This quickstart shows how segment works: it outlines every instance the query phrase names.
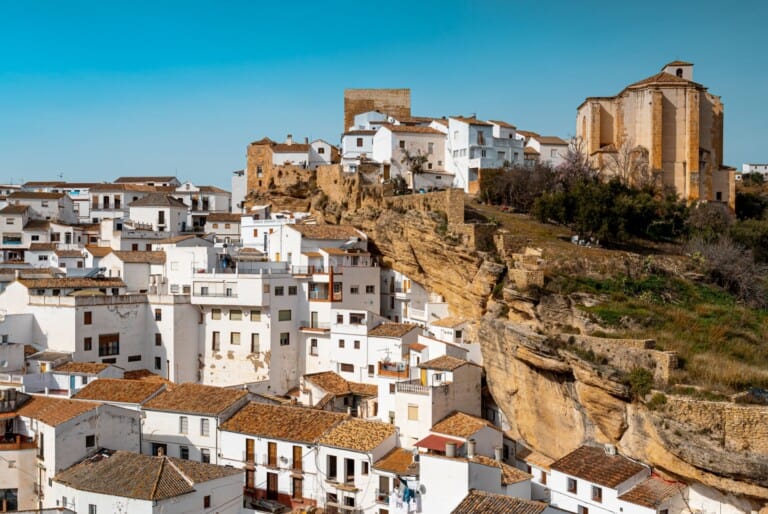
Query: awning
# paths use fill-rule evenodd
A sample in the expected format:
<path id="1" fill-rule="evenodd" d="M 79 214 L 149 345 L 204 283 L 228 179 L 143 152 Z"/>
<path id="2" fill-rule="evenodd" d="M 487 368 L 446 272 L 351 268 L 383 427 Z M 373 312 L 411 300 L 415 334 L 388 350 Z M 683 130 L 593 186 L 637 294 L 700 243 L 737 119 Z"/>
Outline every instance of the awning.
<path id="1" fill-rule="evenodd" d="M 445 452 L 446 443 L 455 443 L 457 448 L 463 446 L 464 441 L 433 434 L 431 434 L 416 443 L 415 446 L 417 447 L 435 451 Z"/>

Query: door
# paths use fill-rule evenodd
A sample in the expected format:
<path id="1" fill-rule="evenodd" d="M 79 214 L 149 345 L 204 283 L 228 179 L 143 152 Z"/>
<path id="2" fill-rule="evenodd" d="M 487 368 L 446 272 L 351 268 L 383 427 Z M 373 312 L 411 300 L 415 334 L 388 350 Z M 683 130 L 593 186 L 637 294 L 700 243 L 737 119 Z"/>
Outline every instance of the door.
<path id="1" fill-rule="evenodd" d="M 152 443 L 152 455 L 155 456 L 160 456 L 167 455 L 167 446 L 166 444 L 156 443 Z"/>
<path id="2" fill-rule="evenodd" d="M 268 500 L 278 500 L 278 475 L 275 473 L 267 473 L 267 489 L 266 496 Z"/>
<path id="3" fill-rule="evenodd" d="M 73 394 L 75 390 L 75 375 L 70 375 L 70 390 Z"/>
<path id="4" fill-rule="evenodd" d="M 419 371 L 421 371 L 421 375 L 420 380 L 422 386 L 426 386 L 427 384 L 427 370 L 423 368 Z"/>
<path id="5" fill-rule="evenodd" d="M 318 312 L 315 311 L 310 313 L 310 327 L 313 328 L 318 328 Z"/>

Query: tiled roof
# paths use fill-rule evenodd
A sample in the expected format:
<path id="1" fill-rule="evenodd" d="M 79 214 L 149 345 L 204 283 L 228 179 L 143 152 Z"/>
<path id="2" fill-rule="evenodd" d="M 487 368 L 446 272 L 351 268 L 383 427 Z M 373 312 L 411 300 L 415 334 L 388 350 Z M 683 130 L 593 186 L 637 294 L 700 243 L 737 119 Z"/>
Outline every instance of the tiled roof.
<path id="1" fill-rule="evenodd" d="M 88 402 L 59 398 L 40 396 L 32 396 L 28 402 L 27 402 L 17 411 L 18 415 L 35 419 L 50 426 L 56 426 L 72 419 L 82 414 L 96 409 L 100 404 L 93 402 Z"/>
<path id="2" fill-rule="evenodd" d="M 260 140 L 256 141 L 250 143 L 250 145 L 271 145 L 276 144 L 270 138 L 266 137 L 265 137 Z"/>
<path id="3" fill-rule="evenodd" d="M 463 318 L 452 317 L 448 317 L 430 323 L 431 326 L 446 328 L 455 328 L 467 322 L 467 320 Z"/>
<path id="4" fill-rule="evenodd" d="M 547 504 L 478 490 L 471 490 L 451 513 L 454 514 L 540 514 L 547 508 Z"/>
<path id="5" fill-rule="evenodd" d="M 227 222 L 240 223 L 242 215 L 238 213 L 210 213 L 206 218 L 206 222 Z"/>
<path id="6" fill-rule="evenodd" d="M 698 87 L 702 87 L 700 84 L 672 74 L 664 72 L 660 72 L 647 78 L 636 82 L 626 87 L 630 88 L 656 84 L 671 85 L 690 85 Z"/>
<path id="7" fill-rule="evenodd" d="M 140 370 L 124 371 L 124 379 L 129 380 L 137 380 L 155 383 L 160 383 L 165 384 L 167 389 L 169 390 L 177 385 L 169 380 L 146 369 L 138 369 Z"/>
<path id="8" fill-rule="evenodd" d="M 198 186 L 199 191 L 203 193 L 229 193 L 231 192 L 215 186 L 209 185 L 201 185 L 203 186 Z"/>
<path id="9" fill-rule="evenodd" d="M 198 237 L 197 235 L 191 234 L 182 235 L 174 236 L 164 239 L 156 241 L 155 244 L 173 244 L 190 239 Z"/>
<path id="10" fill-rule="evenodd" d="M 604 486 L 614 488 L 628 479 L 648 469 L 644 466 L 620 455 L 609 455 L 603 448 L 588 446 L 582 446 L 553 463 L 551 469 Z"/>
<path id="11" fill-rule="evenodd" d="M 61 198 L 65 196 L 65 193 L 41 192 L 17 191 L 12 193 L 7 197 L 10 199 L 39 199 L 43 200 L 47 199 L 52 200 L 56 200 Z"/>
<path id="12" fill-rule="evenodd" d="M 669 66 L 691 66 L 694 64 L 693 63 L 677 60 L 668 63 L 664 66 L 661 68 L 663 69 Z"/>
<path id="13" fill-rule="evenodd" d="M 54 371 L 62 373 L 97 374 L 110 367 L 111 364 L 90 362 L 74 362 L 70 361 L 56 367 Z"/>
<path id="14" fill-rule="evenodd" d="M 352 130 L 342 134 L 345 135 L 373 135 L 377 132 L 374 130 Z"/>
<path id="15" fill-rule="evenodd" d="M 404 133 L 425 134 L 429 134 L 441 136 L 445 136 L 445 134 L 433 128 L 425 126 L 399 125 L 385 124 L 381 126 L 388 129 L 394 133 Z"/>
<path id="16" fill-rule="evenodd" d="M 481 455 L 476 455 L 468 460 L 488 466 L 499 468 L 501 469 L 501 481 L 502 485 L 508 485 L 532 479 L 532 475 L 500 461 Z"/>
<path id="17" fill-rule="evenodd" d="M 68 258 L 83 257 L 82 250 L 68 250 L 64 249 L 62 250 L 55 250 L 55 254 L 59 257 Z"/>
<path id="18" fill-rule="evenodd" d="M 56 475 L 53 480 L 75 489 L 113 496 L 147 500 L 162 500 L 193 492 L 195 484 L 243 473 L 236 468 L 166 457 L 157 457 L 122 451 L 117 451 L 110 455 L 101 454 L 88 458 Z"/>
<path id="19" fill-rule="evenodd" d="M 33 220 L 28 220 L 24 227 L 24 231 L 46 231 L 50 226 L 50 221 L 46 220 L 37 220 L 31 219 Z"/>
<path id="20" fill-rule="evenodd" d="M 67 183 L 63 181 L 28 181 L 21 186 L 25 188 L 36 187 L 45 187 L 62 186 Z"/>
<path id="21" fill-rule="evenodd" d="M 498 126 L 507 128 L 516 129 L 516 126 L 513 125 L 503 121 L 497 120 L 489 120 L 490 123 L 498 125 Z"/>
<path id="22" fill-rule="evenodd" d="M 31 251 L 54 251 L 58 247 L 57 243 L 31 243 L 29 249 Z"/>
<path id="23" fill-rule="evenodd" d="M 559 137 L 555 136 L 539 136 L 536 138 L 541 144 L 548 145 L 562 145 L 567 146 L 568 142 Z"/>
<path id="24" fill-rule="evenodd" d="M 431 429 L 432 432 L 463 438 L 468 438 L 483 428 L 488 427 L 499 430 L 490 421 L 458 411 L 453 412 L 434 425 Z"/>
<path id="25" fill-rule="evenodd" d="M 125 183 L 105 183 L 103 184 L 96 184 L 90 188 L 90 192 L 103 191 L 122 191 L 143 192 L 147 192 L 147 193 L 156 191 L 156 187 L 143 184 Z"/>
<path id="26" fill-rule="evenodd" d="M 188 208 L 188 206 L 181 201 L 168 194 L 158 193 L 151 193 L 130 203 L 129 207 L 173 207 Z"/>
<path id="27" fill-rule="evenodd" d="M 351 225 L 330 225 L 326 224 L 320 225 L 309 225 L 295 224 L 286 226 L 301 233 L 304 238 L 312 239 L 347 240 L 354 237 L 361 237 L 360 232 Z"/>
<path id="28" fill-rule="evenodd" d="M 318 443 L 339 448 L 362 452 L 366 452 L 371 451 L 379 446 L 388 438 L 395 434 L 396 430 L 395 426 L 388 423 L 376 421 L 369 421 L 353 418 L 345 421 L 337 425 L 319 439 Z"/>
<path id="29" fill-rule="evenodd" d="M 548 470 L 555 459 L 553 459 L 535 451 L 518 444 L 517 447 L 516 458 L 525 462 L 539 467 Z"/>
<path id="30" fill-rule="evenodd" d="M 138 380 L 115 379 L 103 378 L 91 382 L 72 397 L 76 399 L 95 400 L 109 402 L 135 403 L 137 404 L 145 401 L 165 386 L 162 383 Z"/>
<path id="31" fill-rule="evenodd" d="M 246 390 L 237 390 L 191 383 L 184 383 L 162 393 L 148 402 L 143 408 L 148 409 L 196 414 L 213 416 L 217 415 L 248 394 Z"/>
<path id="32" fill-rule="evenodd" d="M 22 214 L 28 210 L 30 206 L 23 204 L 9 204 L 0 210 L 0 214 L 7 215 L 18 214 Z"/>
<path id="33" fill-rule="evenodd" d="M 336 395 L 343 395 L 349 393 L 349 386 L 347 380 L 336 373 L 332 371 L 324 371 L 326 372 L 321 372 L 304 375 L 305 381 L 309 381 L 329 393 Z"/>
<path id="34" fill-rule="evenodd" d="M 679 483 L 665 480 L 657 476 L 653 476 L 640 483 L 622 495 L 617 499 L 656 510 L 667 499 L 680 493 L 684 486 Z"/>
<path id="35" fill-rule="evenodd" d="M 107 255 L 114 250 L 110 247 L 99 246 L 93 245 L 85 245 L 85 249 L 95 257 L 103 257 Z"/>
<path id="36" fill-rule="evenodd" d="M 532 131 L 522 130 L 517 130 L 517 134 L 524 136 L 526 138 L 534 137 L 537 138 L 541 136 L 537 133 Z"/>
<path id="37" fill-rule="evenodd" d="M 44 362 L 54 362 L 54 361 L 71 357 L 71 353 L 54 351 L 50 350 L 43 350 L 33 354 L 28 357 L 29 360 Z"/>
<path id="38" fill-rule="evenodd" d="M 279 144 L 281 143 L 272 145 L 272 153 L 308 153 L 310 149 L 310 144 L 296 143 L 289 144 L 285 143 Z"/>
<path id="39" fill-rule="evenodd" d="M 532 147 L 528 146 L 527 145 L 524 149 L 524 154 L 531 155 L 540 155 L 540 151 L 539 153 L 537 150 Z"/>
<path id="40" fill-rule="evenodd" d="M 475 118 L 471 118 L 460 116 L 451 116 L 450 118 L 458 121 L 472 125 L 492 126 L 491 124 L 481 120 Z"/>
<path id="41" fill-rule="evenodd" d="M 430 434 L 425 437 L 414 444 L 416 447 L 443 452 L 446 452 L 446 444 L 451 443 L 455 443 L 457 448 L 458 448 L 464 445 L 464 441 L 434 434 Z"/>
<path id="42" fill-rule="evenodd" d="M 466 364 L 473 364 L 468 361 L 447 355 L 445 355 L 420 363 L 419 367 L 423 369 L 429 369 L 441 371 L 452 371 Z"/>
<path id="43" fill-rule="evenodd" d="M 420 352 L 426 348 L 427 348 L 427 346 L 423 344 L 419 343 L 412 343 L 409 345 L 409 349 L 415 351 Z"/>
<path id="44" fill-rule="evenodd" d="M 125 263 L 137 263 L 160 264 L 164 264 L 166 260 L 166 253 L 163 251 L 113 251 L 114 255 L 119 259 Z"/>
<path id="45" fill-rule="evenodd" d="M 73 277 L 69 278 L 32 279 L 23 278 L 18 281 L 29 289 L 60 288 L 72 288 L 76 289 L 91 288 L 102 288 L 125 287 L 125 283 L 120 278 L 78 278 Z"/>
<path id="46" fill-rule="evenodd" d="M 348 381 L 350 393 L 361 396 L 377 396 L 378 392 L 378 387 L 374 384 L 362 383 Z"/>
<path id="47" fill-rule="evenodd" d="M 123 183 L 137 183 L 154 182 L 152 183 L 160 182 L 162 183 L 175 181 L 176 177 L 172 176 L 125 176 L 116 178 L 113 182 L 118 184 Z"/>
<path id="48" fill-rule="evenodd" d="M 326 432 L 340 422 L 348 417 L 344 414 L 301 407 L 274 405 L 263 403 L 250 402 L 243 407 L 229 419 L 221 425 L 221 429 L 234 432 L 267 438 L 286 440 L 304 443 L 313 443 Z"/>
<path id="49" fill-rule="evenodd" d="M 373 468 L 381 471 L 399 474 L 407 474 L 413 465 L 413 454 L 411 451 L 401 448 L 395 448 L 379 460 L 373 464 Z"/>
<path id="50" fill-rule="evenodd" d="M 419 328 L 417 325 L 385 322 L 375 327 L 368 332 L 368 336 L 391 337 L 402 337 L 412 331 Z"/>

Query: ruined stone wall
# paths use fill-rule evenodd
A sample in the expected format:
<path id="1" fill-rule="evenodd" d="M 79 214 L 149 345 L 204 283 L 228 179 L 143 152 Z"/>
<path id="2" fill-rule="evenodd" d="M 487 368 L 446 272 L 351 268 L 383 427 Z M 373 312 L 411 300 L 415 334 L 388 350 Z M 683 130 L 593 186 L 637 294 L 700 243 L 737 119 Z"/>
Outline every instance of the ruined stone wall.
<path id="1" fill-rule="evenodd" d="M 464 192 L 460 189 L 448 189 L 448 190 L 422 194 L 413 194 L 389 197 L 385 201 L 386 207 L 398 210 L 415 210 L 421 212 L 432 212 L 441 211 L 446 213 L 446 220 L 449 225 L 464 223 Z"/>
<path id="2" fill-rule="evenodd" d="M 344 94 L 344 122 L 343 131 L 347 131 L 353 124 L 355 115 L 374 110 L 399 118 L 407 118 L 411 116 L 410 89 L 345 89 Z"/>

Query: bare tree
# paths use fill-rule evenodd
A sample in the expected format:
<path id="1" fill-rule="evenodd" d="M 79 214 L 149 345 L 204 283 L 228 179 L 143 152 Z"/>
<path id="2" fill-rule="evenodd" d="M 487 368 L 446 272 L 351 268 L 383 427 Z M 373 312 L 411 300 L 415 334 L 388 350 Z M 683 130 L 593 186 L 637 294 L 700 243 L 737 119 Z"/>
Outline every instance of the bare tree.
<path id="1" fill-rule="evenodd" d="M 574 137 L 569 142 L 568 148 L 563 155 L 563 161 L 555 170 L 560 176 L 560 182 L 567 188 L 572 184 L 585 180 L 595 180 L 600 177 L 600 171 L 591 164 L 589 157 L 586 153 L 585 144 L 582 138 L 578 137 Z"/>
<path id="2" fill-rule="evenodd" d="M 651 169 L 649 161 L 649 150 L 641 145 L 633 146 L 630 139 L 625 139 L 616 151 L 607 154 L 607 162 L 604 166 L 605 170 L 613 176 L 617 177 L 624 185 L 644 189 L 657 190 L 658 184 L 659 173 Z"/>

